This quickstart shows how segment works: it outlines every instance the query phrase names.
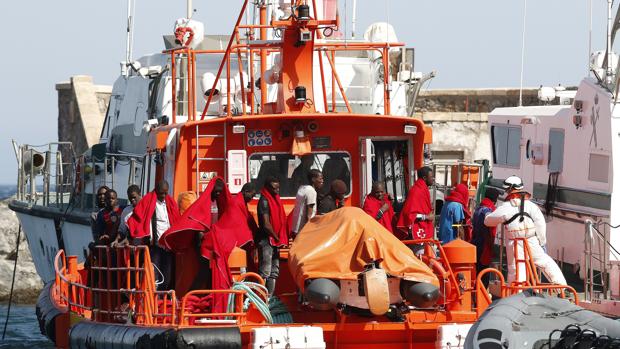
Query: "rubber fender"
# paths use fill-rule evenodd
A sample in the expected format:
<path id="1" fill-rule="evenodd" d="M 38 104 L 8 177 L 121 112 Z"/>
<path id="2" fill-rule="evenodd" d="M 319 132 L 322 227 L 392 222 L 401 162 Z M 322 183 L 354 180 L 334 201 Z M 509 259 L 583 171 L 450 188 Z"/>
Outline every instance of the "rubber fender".
<path id="1" fill-rule="evenodd" d="M 429 308 L 436 304 L 440 294 L 439 288 L 429 283 L 402 280 L 400 284 L 400 290 L 401 296 L 414 306 L 418 308 Z"/>
<path id="2" fill-rule="evenodd" d="M 98 323 L 83 321 L 73 326 L 70 331 L 69 336 L 70 348 L 89 349 L 106 349 L 110 348 L 119 349 L 130 349 L 137 348 L 141 349 L 152 348 L 170 348 L 166 344 L 176 339 L 176 332 L 172 329 L 153 327 L 145 327 L 129 325 Z"/>
<path id="3" fill-rule="evenodd" d="M 339 302 L 340 290 L 339 286 L 332 280 L 324 278 L 320 278 L 311 281 L 309 285 L 305 287 L 304 295 L 305 297 L 313 308 L 321 311 L 326 310 L 334 309 Z"/>
<path id="4" fill-rule="evenodd" d="M 181 329 L 177 332 L 175 341 L 168 343 L 170 348 L 174 348 L 183 349 L 187 348 L 196 349 L 242 349 L 242 343 L 240 331 L 238 327 L 212 327 L 210 328 L 193 328 Z"/>
<path id="5" fill-rule="evenodd" d="M 45 285 L 40 294 L 37 300 L 36 307 L 36 313 L 41 333 L 47 337 L 53 342 L 55 343 L 56 340 L 55 335 L 55 318 L 59 315 L 61 315 L 61 311 L 55 306 L 50 296 L 51 288 L 54 283 L 50 282 Z"/>

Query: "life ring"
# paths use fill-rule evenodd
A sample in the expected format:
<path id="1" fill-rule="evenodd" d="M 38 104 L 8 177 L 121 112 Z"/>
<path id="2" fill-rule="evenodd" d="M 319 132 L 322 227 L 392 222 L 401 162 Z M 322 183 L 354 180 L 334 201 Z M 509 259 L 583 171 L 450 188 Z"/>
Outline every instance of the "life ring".
<path id="1" fill-rule="evenodd" d="M 175 31 L 175 41 L 179 44 L 185 47 L 190 45 L 193 39 L 194 35 L 194 31 L 189 27 L 178 27 Z M 184 43 L 184 38 L 186 34 L 188 34 L 189 32 L 189 36 L 185 42 Z"/>

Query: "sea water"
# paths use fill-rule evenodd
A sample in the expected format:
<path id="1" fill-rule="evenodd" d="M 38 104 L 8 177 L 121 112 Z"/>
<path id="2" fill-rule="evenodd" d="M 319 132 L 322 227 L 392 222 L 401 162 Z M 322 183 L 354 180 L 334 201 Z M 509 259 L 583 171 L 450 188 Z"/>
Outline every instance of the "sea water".
<path id="1" fill-rule="evenodd" d="M 9 320 L 4 340 L 1 339 L 1 332 L 0 335 L 0 348 L 54 348 L 53 343 L 41 334 L 36 316 L 34 305 L 18 305 L 12 304 L 10 312 Z M 0 304 L 0 332 L 3 331 L 7 313 L 7 304 Z"/>
<path id="2" fill-rule="evenodd" d="M 0 304 L 0 348 L 54 348 L 53 344 L 46 337 L 41 334 L 36 316 L 34 305 L 18 305 L 14 304 L 11 306 L 9 320 L 3 341 L 1 338 L 4 331 L 4 326 L 6 321 L 8 304 Z M 15 194 L 15 185 L 0 185 L 0 201 L 9 197 Z M 0 233 L 6 233 L 2 231 L 0 226 Z"/>

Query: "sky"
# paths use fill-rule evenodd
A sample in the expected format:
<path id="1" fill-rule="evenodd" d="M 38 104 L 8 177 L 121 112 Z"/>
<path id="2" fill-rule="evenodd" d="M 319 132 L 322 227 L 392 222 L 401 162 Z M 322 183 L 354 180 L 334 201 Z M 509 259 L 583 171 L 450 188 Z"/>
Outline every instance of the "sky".
<path id="1" fill-rule="evenodd" d="M 0 57 L 2 76 L 0 87 L 0 104 L 4 113 L 0 132 L 0 184 L 16 183 L 16 161 L 10 140 L 14 139 L 20 143 L 41 144 L 57 139 L 58 100 L 54 85 L 75 75 L 92 75 L 96 84 L 111 85 L 120 73 L 119 62 L 125 58 L 126 1 L 94 0 L 29 0 L 5 1 L 0 4 L 0 44 L 3 48 Z M 388 20 L 395 28 L 398 40 L 415 49 L 415 71 L 437 71 L 438 76 L 429 83 L 428 89 L 519 87 L 524 0 L 357 0 L 357 36 L 361 36 L 368 24 Z M 576 85 L 587 73 L 590 1 L 593 5 L 592 44 L 594 50 L 605 50 L 606 0 L 528 0 L 527 5 L 524 86 Z M 162 34 L 172 34 L 174 20 L 186 15 L 186 2 L 182 0 L 136 0 L 134 57 L 163 50 Z M 193 0 L 194 19 L 204 21 L 206 34 L 230 34 L 243 0 Z M 340 1 L 342 19 L 351 19 L 352 1 Z"/>

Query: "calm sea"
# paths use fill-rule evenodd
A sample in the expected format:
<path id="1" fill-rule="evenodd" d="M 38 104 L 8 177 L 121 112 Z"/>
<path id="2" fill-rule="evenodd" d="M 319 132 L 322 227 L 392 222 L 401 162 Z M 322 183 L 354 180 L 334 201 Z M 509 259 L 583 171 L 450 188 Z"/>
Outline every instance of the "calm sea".
<path id="1" fill-rule="evenodd" d="M 12 305 L 6 333 L 4 341 L 0 334 L 0 348 L 54 348 L 52 342 L 42 335 L 39 328 L 34 305 Z M 4 324 L 6 319 L 7 307 L 7 303 L 0 305 L 0 333 L 4 328 Z"/>
<path id="2" fill-rule="evenodd" d="M 1 340 L 7 313 L 7 304 L 0 304 L 0 348 L 54 348 L 51 342 L 41 334 L 35 312 L 35 305 L 12 305 L 7 328 L 4 340 Z M 0 185 L 0 200 L 3 200 L 15 194 L 16 189 L 15 185 Z M 2 232 L 0 227 L 0 234 Z"/>

